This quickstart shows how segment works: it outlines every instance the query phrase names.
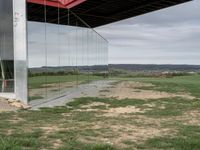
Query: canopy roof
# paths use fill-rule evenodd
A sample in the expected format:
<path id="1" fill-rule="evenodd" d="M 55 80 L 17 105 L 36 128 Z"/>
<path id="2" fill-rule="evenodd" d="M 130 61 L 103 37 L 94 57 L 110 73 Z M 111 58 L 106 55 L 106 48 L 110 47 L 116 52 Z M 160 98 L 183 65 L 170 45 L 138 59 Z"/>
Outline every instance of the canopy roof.
<path id="1" fill-rule="evenodd" d="M 46 5 L 54 7 L 67 8 L 69 9 L 78 5 L 84 2 L 85 1 L 87 0 L 26 0 L 30 3 L 33 3 L 42 5 Z"/>
<path id="2" fill-rule="evenodd" d="M 46 8 L 46 12 L 48 12 L 46 21 L 52 23 L 58 23 L 58 6 L 63 6 L 59 10 L 59 24 L 69 24 L 69 19 L 67 19 L 69 16 L 67 8 L 71 8 L 70 10 L 76 14 L 90 26 L 92 27 L 96 27 L 104 25 L 125 19 L 133 17 L 154 11 L 172 6 L 186 2 L 190 1 L 192 0 L 85 0 L 46 0 L 49 4 Z M 42 22 L 44 21 L 44 0 L 28 0 L 28 20 L 33 21 L 37 21 Z M 70 17 L 70 24 L 75 25 L 72 14 Z M 33 1 L 38 1 L 38 3 L 32 3 Z M 55 4 L 54 5 L 50 5 L 50 2 Z M 58 3 L 59 1 L 59 5 L 55 3 Z M 42 1 L 43 3 L 39 3 Z M 81 26 L 83 25 L 77 24 Z"/>

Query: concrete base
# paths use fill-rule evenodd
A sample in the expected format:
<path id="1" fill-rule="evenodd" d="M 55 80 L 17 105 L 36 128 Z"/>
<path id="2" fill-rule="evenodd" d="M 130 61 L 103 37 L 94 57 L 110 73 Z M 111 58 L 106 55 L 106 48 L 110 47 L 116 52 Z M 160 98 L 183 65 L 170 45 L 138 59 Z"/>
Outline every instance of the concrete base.
<path id="1" fill-rule="evenodd" d="M 15 99 L 16 97 L 17 96 L 13 93 L 0 93 L 0 97 L 10 99 Z"/>

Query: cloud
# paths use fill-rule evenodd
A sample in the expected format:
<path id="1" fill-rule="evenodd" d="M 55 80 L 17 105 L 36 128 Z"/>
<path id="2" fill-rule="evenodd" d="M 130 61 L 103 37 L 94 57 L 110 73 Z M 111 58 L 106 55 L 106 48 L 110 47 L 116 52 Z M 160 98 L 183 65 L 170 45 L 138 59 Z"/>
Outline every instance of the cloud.
<path id="1" fill-rule="evenodd" d="M 112 24 L 97 28 L 96 30 L 106 38 L 107 38 L 110 44 L 109 53 L 109 59 L 110 63 L 141 63 L 170 64 L 200 64 L 200 41 L 199 43 L 200 35 L 200 13 L 198 13 L 200 8 L 200 0 L 194 0 L 194 1 L 161 10 L 140 16 L 133 18 L 125 20 Z"/>

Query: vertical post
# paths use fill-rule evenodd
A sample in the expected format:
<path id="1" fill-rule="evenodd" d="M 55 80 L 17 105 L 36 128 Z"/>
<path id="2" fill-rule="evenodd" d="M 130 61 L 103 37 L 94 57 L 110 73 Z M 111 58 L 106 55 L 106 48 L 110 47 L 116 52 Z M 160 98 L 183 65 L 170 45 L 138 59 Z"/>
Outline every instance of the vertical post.
<path id="1" fill-rule="evenodd" d="M 14 29 L 14 62 L 15 82 L 15 92 L 16 98 L 26 104 L 28 103 L 27 98 L 27 54 L 27 24 L 26 0 L 13 0 L 13 11 L 14 25 L 13 23 Z"/>
<path id="2" fill-rule="evenodd" d="M 1 69 L 2 83 L 2 87 L 0 92 L 4 92 L 4 85 L 5 77 L 4 68 L 3 61 L 0 56 L 0 65 Z"/>

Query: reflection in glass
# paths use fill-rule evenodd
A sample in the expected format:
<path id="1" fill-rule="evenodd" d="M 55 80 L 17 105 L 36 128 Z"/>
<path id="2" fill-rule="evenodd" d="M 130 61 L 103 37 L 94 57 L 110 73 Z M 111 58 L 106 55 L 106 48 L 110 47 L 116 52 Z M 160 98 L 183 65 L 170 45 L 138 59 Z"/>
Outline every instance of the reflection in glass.
<path id="1" fill-rule="evenodd" d="M 28 31 L 32 31 L 28 33 L 28 97 L 29 101 L 40 99 L 46 99 L 46 88 L 45 86 L 46 82 L 46 45 L 45 38 L 46 40 L 45 24 L 38 23 L 34 22 L 29 22 L 28 25 Z M 36 31 L 38 32 L 33 32 Z"/>
<path id="2" fill-rule="evenodd" d="M 104 39 L 79 18 L 69 11 L 66 11 L 66 14 L 62 14 L 63 16 L 58 15 L 57 24 L 44 23 L 28 22 L 28 28 L 29 32 L 28 37 L 28 43 L 29 77 L 29 101 L 43 101 L 56 98 L 65 95 L 68 90 L 72 88 L 76 89 L 80 85 L 84 84 L 93 83 L 97 80 L 102 80 L 106 71 L 105 65 L 107 65 L 107 62 L 105 62 L 107 55 L 104 54 L 108 52 L 105 45 L 109 44 Z M 63 20 L 67 20 L 68 24 L 66 25 L 60 25 L 59 22 Z M 46 15 L 46 19 L 48 19 L 48 15 Z M 62 18 L 62 20 L 58 19 Z"/>
<path id="3" fill-rule="evenodd" d="M 0 93 L 14 92 L 14 55 L 13 36 L 13 12 L 12 1 L 8 1 L 0 0 L 0 20 L 2 20 L 0 24 Z"/>

